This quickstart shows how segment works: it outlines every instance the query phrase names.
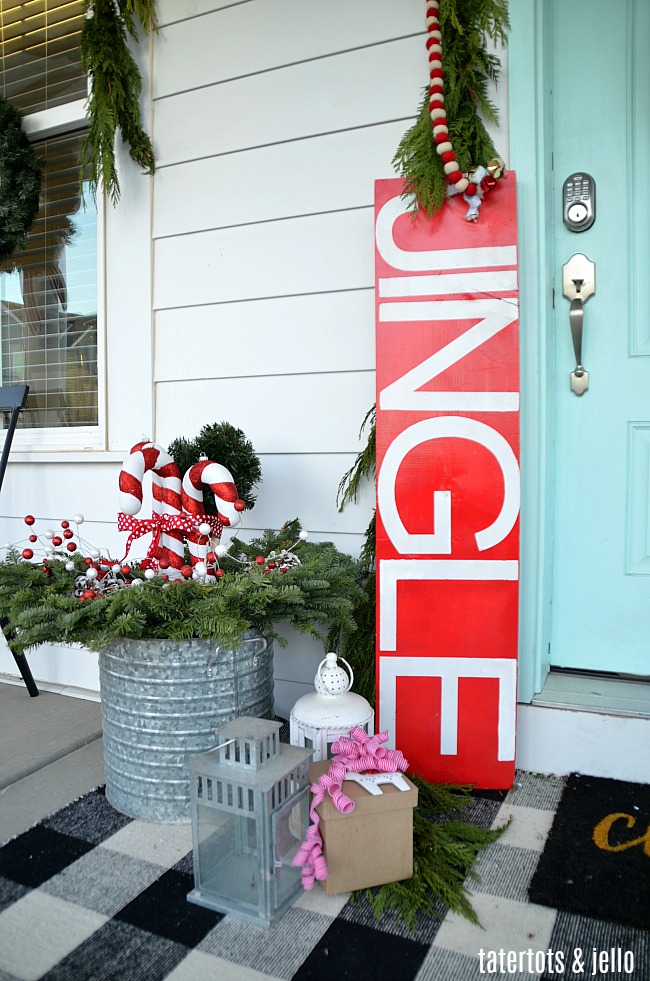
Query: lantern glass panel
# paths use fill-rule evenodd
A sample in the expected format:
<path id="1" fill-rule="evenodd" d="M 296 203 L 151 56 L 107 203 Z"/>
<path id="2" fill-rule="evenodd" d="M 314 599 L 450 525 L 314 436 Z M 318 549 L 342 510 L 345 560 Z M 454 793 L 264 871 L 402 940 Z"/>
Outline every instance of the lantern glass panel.
<path id="1" fill-rule="evenodd" d="M 197 816 L 197 843 L 199 878 L 202 889 L 220 894 L 225 900 L 233 901 L 238 905 L 243 904 L 253 912 L 257 912 L 259 900 L 258 885 L 257 823 L 254 817 L 244 817 L 199 804 Z"/>
<path id="2" fill-rule="evenodd" d="M 275 871 L 276 895 L 275 906 L 280 907 L 294 895 L 301 882 L 301 867 L 291 867 L 291 862 L 297 853 L 309 822 L 309 798 L 305 794 L 299 801 L 291 801 L 272 816 L 273 832 L 273 840 L 275 844 Z"/>

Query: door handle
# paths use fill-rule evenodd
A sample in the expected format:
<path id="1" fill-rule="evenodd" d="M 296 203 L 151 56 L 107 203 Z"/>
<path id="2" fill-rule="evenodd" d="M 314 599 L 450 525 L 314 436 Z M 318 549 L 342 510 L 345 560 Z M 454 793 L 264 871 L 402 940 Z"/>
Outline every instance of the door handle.
<path id="1" fill-rule="evenodd" d="M 588 374 L 582 363 L 582 341 L 584 317 L 584 302 L 580 295 L 571 300 L 569 315 L 571 332 L 576 362 L 576 366 L 571 375 L 571 388 L 578 395 L 582 395 L 588 387 Z"/>
<path id="2" fill-rule="evenodd" d="M 576 362 L 576 366 L 570 377 L 571 390 L 580 397 L 589 388 L 589 372 L 583 367 L 582 354 L 584 319 L 584 304 L 595 292 L 595 264 L 582 254 L 575 254 L 563 267 L 563 295 L 570 300 L 569 318 L 572 340 Z"/>

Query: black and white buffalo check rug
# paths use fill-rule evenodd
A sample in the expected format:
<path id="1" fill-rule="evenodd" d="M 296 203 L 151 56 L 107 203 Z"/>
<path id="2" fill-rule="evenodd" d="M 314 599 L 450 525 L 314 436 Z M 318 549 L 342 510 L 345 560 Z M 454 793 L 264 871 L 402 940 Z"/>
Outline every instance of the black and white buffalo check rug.
<path id="1" fill-rule="evenodd" d="M 564 780 L 519 772 L 516 785 L 507 795 L 476 796 L 467 818 L 480 826 L 499 826 L 512 817 L 508 830 L 482 853 L 475 869 L 479 879 L 469 885 L 481 927 L 455 915 L 422 918 L 414 935 L 388 914 L 378 924 L 366 903 L 352 903 L 347 895 L 328 897 L 317 888 L 302 895 L 286 915 L 269 929 L 190 905 L 185 898 L 193 885 L 190 825 L 155 825 L 125 817 L 110 806 L 101 789 L 91 792 L 0 848 L 0 981 L 164 981 L 449 981 L 477 981 L 482 978 L 588 978 L 646 981 L 650 978 L 650 932 L 532 904 L 527 894 L 564 785 Z M 615 974 L 610 952 L 620 950 L 627 970 Z M 591 969 L 594 950 L 600 957 L 595 974 Z"/>

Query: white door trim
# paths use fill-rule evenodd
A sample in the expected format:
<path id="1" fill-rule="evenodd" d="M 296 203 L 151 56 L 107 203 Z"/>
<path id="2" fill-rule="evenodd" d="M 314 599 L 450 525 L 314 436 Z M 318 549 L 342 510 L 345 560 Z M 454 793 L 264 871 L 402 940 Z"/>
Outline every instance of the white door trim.
<path id="1" fill-rule="evenodd" d="M 521 474 L 522 480 L 519 699 L 527 703 L 542 688 L 549 669 L 549 654 L 553 518 L 549 508 L 552 497 L 552 434 L 553 416 L 550 403 L 550 381 L 553 365 L 553 346 L 547 342 L 552 335 L 553 237 L 551 186 L 552 143 L 550 122 L 551 28 L 549 6 L 534 0 L 519 0 L 510 6 L 511 27 L 508 46 L 510 126 L 510 168 L 517 172 L 519 245 L 521 369 Z"/>

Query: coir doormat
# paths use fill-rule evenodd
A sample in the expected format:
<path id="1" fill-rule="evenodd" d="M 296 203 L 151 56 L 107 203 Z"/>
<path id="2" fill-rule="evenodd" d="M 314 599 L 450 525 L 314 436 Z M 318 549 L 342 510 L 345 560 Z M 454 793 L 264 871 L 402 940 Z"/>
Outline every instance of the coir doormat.
<path id="1" fill-rule="evenodd" d="M 545 848 L 530 885 L 529 896 L 532 902 L 557 909 L 646 928 L 650 927 L 650 786 L 571 774 L 566 783 Z"/>

